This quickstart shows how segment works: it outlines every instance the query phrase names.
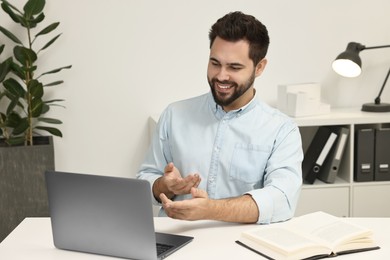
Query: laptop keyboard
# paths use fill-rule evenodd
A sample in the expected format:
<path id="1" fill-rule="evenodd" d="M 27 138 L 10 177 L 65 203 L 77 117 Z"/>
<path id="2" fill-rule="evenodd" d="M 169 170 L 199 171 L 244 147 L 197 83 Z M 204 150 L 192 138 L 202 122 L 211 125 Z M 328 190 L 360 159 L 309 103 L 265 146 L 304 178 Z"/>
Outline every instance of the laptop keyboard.
<path id="1" fill-rule="evenodd" d="M 172 248 L 173 246 L 171 245 L 156 243 L 157 251 L 157 255 L 163 254 L 165 252 Z"/>

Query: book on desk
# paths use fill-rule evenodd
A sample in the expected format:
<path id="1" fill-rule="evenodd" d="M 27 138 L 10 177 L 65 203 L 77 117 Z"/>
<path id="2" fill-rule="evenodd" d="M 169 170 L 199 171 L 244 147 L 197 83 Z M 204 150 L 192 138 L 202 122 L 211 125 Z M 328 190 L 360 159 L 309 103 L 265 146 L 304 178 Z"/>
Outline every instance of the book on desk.
<path id="1" fill-rule="evenodd" d="M 350 223 L 346 219 L 340 218 L 320 211 L 297 217 L 288 221 L 264 226 L 260 226 L 250 230 L 242 232 L 240 238 L 235 242 L 269 259 L 316 259 L 332 257 L 339 255 L 379 249 L 372 237 L 372 231 L 367 228 Z"/>

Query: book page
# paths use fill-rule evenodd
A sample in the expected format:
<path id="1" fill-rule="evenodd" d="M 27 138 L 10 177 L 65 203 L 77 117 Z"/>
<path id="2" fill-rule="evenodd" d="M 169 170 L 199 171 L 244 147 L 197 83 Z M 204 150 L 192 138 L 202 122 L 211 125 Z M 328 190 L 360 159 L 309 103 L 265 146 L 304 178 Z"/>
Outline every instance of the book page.
<path id="1" fill-rule="evenodd" d="M 276 225 L 270 226 L 264 226 L 242 233 L 240 241 L 260 252 L 276 259 L 286 258 L 290 259 L 300 259 L 309 257 L 315 255 L 328 255 L 332 252 L 330 249 L 319 244 L 305 236 L 288 229 L 283 228 L 283 225 Z"/>
<path id="2" fill-rule="evenodd" d="M 311 235 L 322 242 L 322 243 L 326 243 L 329 247 L 333 248 L 338 245 L 357 238 L 368 237 L 373 233 L 370 230 L 347 222 L 345 219 L 337 217 L 327 214 L 323 212 L 316 212 L 311 214 L 305 215 L 294 219 L 290 222 L 288 226 L 292 228 Z"/>
<path id="3" fill-rule="evenodd" d="M 316 242 L 305 236 L 297 233 L 291 230 L 286 229 L 282 227 L 267 227 L 251 230 L 246 233 L 250 235 L 246 237 L 261 243 L 266 242 L 269 246 L 275 250 L 284 251 L 284 253 L 292 252 L 304 248 L 317 247 L 323 247 Z M 245 232 L 242 236 L 246 236 Z M 329 251 L 329 248 L 326 250 Z"/>
<path id="4" fill-rule="evenodd" d="M 265 228 L 263 229 L 259 229 L 253 230 L 250 234 L 254 237 L 261 238 L 261 240 L 266 241 L 271 245 L 282 248 L 285 252 L 290 251 L 313 244 L 313 241 L 295 233 L 295 232 L 281 228 Z"/>

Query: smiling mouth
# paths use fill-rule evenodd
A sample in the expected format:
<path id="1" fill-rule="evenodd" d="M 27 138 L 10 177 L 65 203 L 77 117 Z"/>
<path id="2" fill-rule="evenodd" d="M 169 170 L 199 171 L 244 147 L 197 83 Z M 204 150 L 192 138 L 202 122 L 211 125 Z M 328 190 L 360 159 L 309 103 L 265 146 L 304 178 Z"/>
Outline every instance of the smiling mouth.
<path id="1" fill-rule="evenodd" d="M 232 85 L 223 85 L 216 83 L 218 84 L 216 84 L 218 88 L 223 89 L 228 89 L 232 87 Z"/>
<path id="2" fill-rule="evenodd" d="M 229 82 L 221 82 L 215 81 L 214 84 L 216 90 L 223 93 L 230 91 L 230 89 L 233 89 L 235 85 L 233 83 Z"/>

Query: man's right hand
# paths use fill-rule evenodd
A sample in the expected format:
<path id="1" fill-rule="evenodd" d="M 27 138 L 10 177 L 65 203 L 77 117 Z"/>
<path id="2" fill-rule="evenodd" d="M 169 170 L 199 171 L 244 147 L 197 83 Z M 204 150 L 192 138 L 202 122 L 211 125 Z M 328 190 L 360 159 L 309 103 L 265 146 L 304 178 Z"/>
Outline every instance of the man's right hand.
<path id="1" fill-rule="evenodd" d="M 172 162 L 165 167 L 163 176 L 156 180 L 153 186 L 153 193 L 155 198 L 159 198 L 160 194 L 163 193 L 169 198 L 173 198 L 176 195 L 189 194 L 192 187 L 197 188 L 201 180 L 200 175 L 196 173 L 194 174 L 190 174 L 183 179 L 179 171 Z"/>

